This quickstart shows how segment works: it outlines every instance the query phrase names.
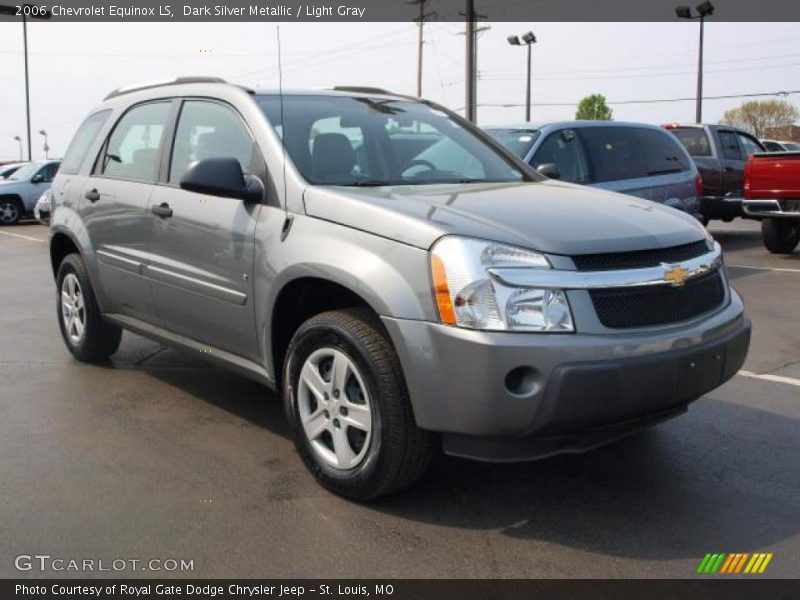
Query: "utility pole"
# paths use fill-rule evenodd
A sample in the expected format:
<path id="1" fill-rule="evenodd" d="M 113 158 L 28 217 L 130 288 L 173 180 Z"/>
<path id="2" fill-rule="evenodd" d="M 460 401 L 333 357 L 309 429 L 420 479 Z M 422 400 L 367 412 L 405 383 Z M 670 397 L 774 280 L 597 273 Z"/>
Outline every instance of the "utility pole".
<path id="1" fill-rule="evenodd" d="M 425 20 L 435 15 L 435 12 L 424 12 L 430 0 L 412 0 L 408 3 L 414 5 L 419 5 L 419 15 L 414 19 L 418 25 L 418 46 L 416 92 L 417 97 L 422 97 L 423 62 L 423 53 L 424 37 L 423 33 Z"/>
<path id="2" fill-rule="evenodd" d="M 700 18 L 699 50 L 697 81 L 696 106 L 696 123 L 702 123 L 702 108 L 703 86 L 703 69 L 704 37 L 704 27 L 705 15 L 701 13 Z"/>

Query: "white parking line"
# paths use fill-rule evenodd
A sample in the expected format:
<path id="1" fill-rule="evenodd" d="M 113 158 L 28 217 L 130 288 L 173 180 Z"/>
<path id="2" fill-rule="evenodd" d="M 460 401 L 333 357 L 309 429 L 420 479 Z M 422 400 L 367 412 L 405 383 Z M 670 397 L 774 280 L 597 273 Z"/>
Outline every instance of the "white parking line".
<path id="1" fill-rule="evenodd" d="M 800 387 L 800 379 L 797 379 L 783 376 L 768 374 L 758 374 L 750 371 L 740 370 L 738 374 L 745 377 L 760 379 L 775 382 L 782 383 L 795 386 Z"/>
<path id="2" fill-rule="evenodd" d="M 772 271 L 781 272 L 787 272 L 800 273 L 800 269 L 782 268 L 775 268 L 754 266 L 747 265 L 729 264 L 728 267 L 735 268 L 749 269 L 756 270 Z"/>
<path id="3" fill-rule="evenodd" d="M 21 239 L 42 243 L 46 243 L 46 240 L 29 236 L 2 231 L 0 231 L 0 234 Z"/>

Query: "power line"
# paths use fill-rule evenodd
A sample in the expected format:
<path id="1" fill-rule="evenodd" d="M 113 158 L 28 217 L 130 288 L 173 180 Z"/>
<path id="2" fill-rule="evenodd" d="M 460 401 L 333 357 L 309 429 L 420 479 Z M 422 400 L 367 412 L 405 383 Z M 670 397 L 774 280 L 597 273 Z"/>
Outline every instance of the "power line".
<path id="1" fill-rule="evenodd" d="M 783 91 L 726 95 L 704 96 L 702 100 L 710 100 L 733 99 L 768 96 L 785 97 L 791 95 L 800 94 L 800 90 L 793 90 L 789 91 Z M 628 104 L 645 104 L 668 103 L 690 101 L 695 101 L 696 97 L 688 97 L 686 98 L 650 99 L 639 99 L 612 101 L 606 100 L 607 104 L 621 105 Z M 535 103 L 534 106 L 543 107 L 572 107 L 577 106 L 578 102 Z M 482 107 L 509 108 L 524 106 L 518 103 L 478 103 Z M 454 110 L 463 110 L 464 106 Z"/>

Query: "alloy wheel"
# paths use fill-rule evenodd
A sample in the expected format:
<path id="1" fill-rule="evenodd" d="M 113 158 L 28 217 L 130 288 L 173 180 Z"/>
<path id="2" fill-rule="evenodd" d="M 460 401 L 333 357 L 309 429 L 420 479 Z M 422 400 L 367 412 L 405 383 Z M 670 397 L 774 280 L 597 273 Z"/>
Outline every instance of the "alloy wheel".
<path id="1" fill-rule="evenodd" d="M 62 319 L 65 331 L 70 341 L 73 345 L 79 345 L 84 336 L 86 325 L 86 313 L 84 299 L 79 280 L 74 273 L 68 273 L 64 278 L 61 285 L 61 297 Z"/>
<path id="2" fill-rule="evenodd" d="M 355 468 L 364 460 L 368 450 L 373 426 L 370 401 L 364 381 L 358 369 L 351 359 L 343 351 L 332 348 L 321 348 L 312 353 L 306 360 L 300 373 L 297 389 L 298 411 L 305 435 L 317 457 L 332 468 L 343 470 Z"/>

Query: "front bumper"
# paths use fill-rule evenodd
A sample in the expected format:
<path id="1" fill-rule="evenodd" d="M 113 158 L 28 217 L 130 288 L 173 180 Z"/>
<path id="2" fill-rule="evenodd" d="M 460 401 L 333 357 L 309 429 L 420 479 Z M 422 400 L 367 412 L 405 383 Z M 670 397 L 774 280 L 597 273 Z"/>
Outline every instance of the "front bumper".
<path id="1" fill-rule="evenodd" d="M 424 322 L 383 318 L 402 362 L 418 426 L 444 434 L 444 448 L 448 453 L 490 460 L 524 460 L 561 452 L 580 451 L 611 441 L 636 429 L 685 411 L 687 404 L 722 384 L 736 373 L 744 362 L 749 344 L 750 322 L 743 316 L 741 300 L 732 291 L 730 304 L 715 314 L 683 326 L 632 333 L 598 334 L 535 334 L 473 331 Z"/>

